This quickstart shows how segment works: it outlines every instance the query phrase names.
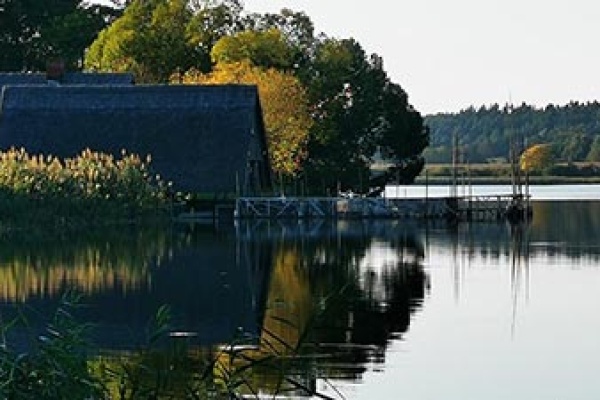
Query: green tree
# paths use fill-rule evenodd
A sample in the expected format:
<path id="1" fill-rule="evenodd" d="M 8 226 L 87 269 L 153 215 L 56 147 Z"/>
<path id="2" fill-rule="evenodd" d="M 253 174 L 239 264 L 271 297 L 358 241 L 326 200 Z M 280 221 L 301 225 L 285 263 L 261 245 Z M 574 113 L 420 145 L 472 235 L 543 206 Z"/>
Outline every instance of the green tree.
<path id="1" fill-rule="evenodd" d="M 148 1 L 134 0 L 125 10 L 124 14 L 109 27 L 102 31 L 87 53 L 85 63 L 86 69 L 102 71 L 133 71 L 136 75 L 136 80 L 140 82 L 167 82 L 171 74 L 180 70 L 187 70 L 195 65 L 196 49 L 191 30 L 191 23 L 193 15 L 185 0 L 152 0 Z"/>
<path id="2" fill-rule="evenodd" d="M 555 148 L 557 158 L 562 161 L 583 161 L 589 153 L 591 144 L 598 135 L 600 115 L 600 103 L 596 101 L 587 103 L 571 102 L 563 106 L 550 104 L 540 109 L 523 103 L 518 107 L 494 105 L 477 109 L 470 107 L 457 113 L 446 113 L 427 116 L 426 123 L 431 129 L 431 138 L 433 146 L 445 146 L 450 154 L 452 134 L 455 130 L 461 132 L 461 143 L 472 150 L 468 159 L 482 161 L 488 158 L 506 158 L 509 154 L 509 145 L 512 139 L 523 140 L 530 144 L 549 143 Z M 478 145 L 489 139 L 483 153 Z"/>
<path id="3" fill-rule="evenodd" d="M 566 132 L 558 136 L 554 144 L 559 150 L 558 152 L 560 159 L 569 162 L 584 160 L 589 152 L 592 143 L 592 139 L 590 136 L 580 132 Z"/>
<path id="4" fill-rule="evenodd" d="M 5 0 L 0 3 L 0 70 L 9 71 L 38 71 L 45 70 L 47 62 L 51 59 L 59 58 L 64 60 L 66 67 L 70 69 L 80 69 L 85 49 L 90 45 L 98 33 L 119 14 L 119 10 L 113 7 L 89 4 L 80 0 L 72 0 L 56 2 L 39 1 Z"/>
<path id="5" fill-rule="evenodd" d="M 284 39 L 292 52 L 293 61 L 291 65 L 297 76 L 309 70 L 310 57 L 317 42 L 315 38 L 314 26 L 309 16 L 302 12 L 297 12 L 284 8 L 278 13 L 252 14 L 244 18 L 244 26 L 246 30 L 259 31 L 263 31 L 275 29 L 282 33 Z"/>
<path id="6" fill-rule="evenodd" d="M 233 35 L 238 32 L 243 31 L 244 27 L 242 15 L 243 6 L 240 0 L 198 0 L 190 2 L 194 16 L 191 21 L 189 30 L 192 35 L 192 41 L 196 47 L 196 68 L 202 72 L 210 72 L 212 68 L 211 53 L 213 47 L 221 38 Z"/>
<path id="7" fill-rule="evenodd" d="M 291 67 L 293 60 L 293 50 L 286 42 L 280 31 L 274 28 L 264 31 L 244 31 L 231 36 L 225 36 L 218 41 L 214 46 L 211 52 L 211 58 L 214 63 L 233 63 L 248 60 L 254 65 L 267 68 L 288 69 Z"/>
<path id="8" fill-rule="evenodd" d="M 401 183 L 412 183 L 415 177 L 420 173 L 424 166 L 424 160 L 422 153 L 429 143 L 429 129 L 425 126 L 420 113 L 413 108 L 408 101 L 408 95 L 399 85 L 389 82 L 383 87 L 383 104 L 382 123 L 379 142 L 380 150 L 386 159 L 392 161 L 393 165 L 388 172 L 386 181 L 390 181 L 394 177 Z"/>
<path id="9" fill-rule="evenodd" d="M 589 153 L 587 155 L 586 160 L 589 161 L 596 162 L 600 162 L 600 135 L 597 135 L 591 145 Z"/>
<path id="10" fill-rule="evenodd" d="M 424 164 L 420 154 L 427 143 L 427 135 L 420 114 L 410 107 L 407 96 L 400 86 L 391 82 L 383 68 L 382 59 L 376 55 L 367 55 L 358 42 L 351 39 L 340 40 L 325 38 L 315 46 L 315 55 L 305 75 L 310 92 L 314 118 L 316 123 L 311 134 L 306 178 L 312 188 L 331 191 L 337 188 L 364 191 L 371 185 L 382 185 L 399 176 L 404 181 L 411 182 L 421 169 Z M 370 166 L 377 149 L 393 161 L 393 167 L 376 182 L 370 181 Z"/>

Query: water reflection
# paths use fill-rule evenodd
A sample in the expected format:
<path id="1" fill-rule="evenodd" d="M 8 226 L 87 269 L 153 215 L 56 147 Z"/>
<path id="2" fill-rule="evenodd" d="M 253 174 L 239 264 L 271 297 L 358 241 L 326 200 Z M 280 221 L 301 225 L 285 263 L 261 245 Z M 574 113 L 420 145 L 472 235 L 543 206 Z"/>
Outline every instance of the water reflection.
<path id="1" fill-rule="evenodd" d="M 273 260 L 260 339 L 257 346 L 239 351 L 232 349 L 220 354 L 217 376 L 233 376 L 236 370 L 247 368 L 249 364 L 272 357 L 287 359 L 285 368 L 278 364 L 277 368 L 267 368 L 263 363 L 244 377 L 247 394 L 258 386 L 265 393 L 300 396 L 314 393 L 318 380 L 341 379 L 359 380 L 368 363 L 382 364 L 385 360 L 385 351 L 390 340 L 399 338 L 409 327 L 412 314 L 420 308 L 427 291 L 427 278 L 422 266 L 424 248 L 412 230 L 400 223 L 367 223 L 360 221 L 269 222 L 263 221 L 239 226 L 238 236 L 248 250 L 269 242 L 273 247 Z"/>
<path id="2" fill-rule="evenodd" d="M 88 295 L 110 291 L 125 293 L 138 291 L 150 287 L 151 281 L 149 270 L 151 266 L 159 267 L 173 243 L 167 243 L 167 237 L 163 229 L 153 228 L 138 230 L 132 228 L 97 232 L 88 232 L 68 239 L 56 240 L 47 237 L 34 241 L 5 241 L 0 243 L 0 301 L 23 302 L 35 298 L 51 298 L 59 296 L 68 286 Z"/>
<path id="3" fill-rule="evenodd" d="M 63 291 L 72 287 L 84 293 L 86 305 L 79 316 L 95 324 L 95 343 L 105 349 L 134 349 L 144 342 L 148 320 L 161 305 L 168 304 L 173 312 L 173 329 L 180 333 L 188 333 L 193 346 L 216 346 L 226 344 L 240 331 L 255 340 L 251 355 L 286 357 L 303 353 L 305 362 L 293 366 L 287 373 L 287 378 L 295 375 L 304 388 L 314 387 L 317 377 L 358 377 L 368 361 L 383 363 L 387 343 L 407 330 L 411 316 L 421 305 L 426 292 L 427 279 L 422 267 L 424 252 L 421 241 L 401 224 L 320 221 L 315 224 L 271 224 L 267 223 L 245 224 L 218 232 L 194 226 L 168 228 L 119 230 L 92 234 L 67 241 L 49 242 L 43 245 L 5 243 L 0 252 L 0 274 L 3 278 L 1 312 L 4 319 L 9 321 L 19 309 L 34 310 L 36 314 L 50 315 Z M 280 378 L 259 369 L 252 380 L 273 391 L 281 389 Z M 20 337 L 28 337 L 23 330 L 13 329 L 11 338 L 19 344 Z M 232 365 L 222 356 L 219 361 L 222 368 L 236 368 L 240 365 Z M 43 319 L 37 323 L 30 323 L 29 329 L 42 331 Z"/>
<path id="4" fill-rule="evenodd" d="M 16 315 L 16 306 L 50 316 L 63 290 L 73 287 L 86 295 L 81 318 L 95 323 L 95 341 L 101 348 L 120 351 L 134 349 L 144 342 L 148 320 L 161 305 L 168 304 L 173 312 L 173 330 L 186 335 L 196 355 L 209 353 L 218 359 L 213 372 L 217 380 L 249 366 L 247 360 L 286 359 L 286 382 L 273 368 L 258 367 L 245 370 L 246 393 L 252 393 L 252 387 L 269 394 L 283 391 L 300 397 L 315 390 L 320 382 L 338 379 L 360 381 L 368 370 L 384 369 L 390 344 L 403 339 L 432 291 L 443 289 L 430 285 L 431 270 L 451 263 L 454 280 L 454 294 L 459 299 L 466 274 L 472 269 L 498 269 L 509 266 L 514 321 L 523 292 L 529 290 L 529 260 L 557 256 L 583 260 L 594 266 L 600 255 L 595 239 L 600 236 L 599 204 L 587 202 L 570 204 L 546 202 L 534 204 L 534 218 L 530 224 L 480 223 L 451 225 L 443 222 L 422 223 L 417 221 L 251 221 L 215 231 L 212 227 L 186 226 L 122 229 L 88 234 L 66 240 L 29 243 L 0 243 L 0 312 L 5 321 Z M 240 333 L 246 338 L 244 348 L 229 346 Z M 11 338 L 18 343 L 24 332 L 16 330 Z"/>
<path id="5" fill-rule="evenodd" d="M 257 255 L 256 264 L 249 264 L 239 256 L 233 229 L 218 235 L 211 229 L 184 226 L 164 227 L 134 228 L 98 232 L 69 240 L 49 241 L 43 245 L 27 243 L 5 243 L 0 268 L 0 273 L 5 279 L 2 283 L 4 298 L 0 303 L 0 311 L 5 321 L 10 320 L 22 310 L 32 315 L 29 319 L 37 323 L 31 327 L 40 332 L 45 321 L 37 315 L 50 316 L 65 289 L 73 288 L 85 294 L 85 305 L 80 312 L 79 318 L 94 323 L 94 340 L 100 348 L 117 349 L 135 349 L 145 340 L 148 321 L 161 305 L 169 305 L 173 311 L 172 326 L 179 332 L 195 332 L 199 344 L 226 343 L 239 328 L 257 334 L 264 305 L 264 286 L 270 262 L 263 260 Z M 23 332 L 14 329 L 14 335 L 18 340 Z"/>

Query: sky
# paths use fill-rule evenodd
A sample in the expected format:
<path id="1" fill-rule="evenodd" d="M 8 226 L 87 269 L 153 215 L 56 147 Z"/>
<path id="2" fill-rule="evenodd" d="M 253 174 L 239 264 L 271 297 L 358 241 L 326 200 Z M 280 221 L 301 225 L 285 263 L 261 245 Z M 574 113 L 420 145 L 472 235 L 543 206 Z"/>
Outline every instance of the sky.
<path id="1" fill-rule="evenodd" d="M 376 53 L 383 57 L 385 68 L 392 80 L 401 85 L 407 92 L 411 103 L 422 113 L 455 112 L 470 106 L 511 103 L 517 105 L 523 102 L 541 107 L 550 103 L 561 105 L 573 101 L 585 102 L 600 99 L 600 0 L 341 0 L 244 0 L 245 10 L 251 12 L 276 12 L 285 7 L 307 13 L 315 25 L 316 31 L 341 39 L 355 38 L 368 53 Z"/>
<path id="2" fill-rule="evenodd" d="M 472 106 L 525 102 L 532 105 L 565 104 L 572 100 L 585 102 L 600 99 L 600 0 L 397 0 L 320 0 L 245 0 L 245 9 L 252 11 L 277 11 L 284 7 L 306 12 L 314 22 L 317 31 L 339 38 L 353 37 L 370 53 L 377 53 L 383 57 L 385 68 L 391 78 L 408 92 L 410 101 L 421 113 L 454 112 Z"/>

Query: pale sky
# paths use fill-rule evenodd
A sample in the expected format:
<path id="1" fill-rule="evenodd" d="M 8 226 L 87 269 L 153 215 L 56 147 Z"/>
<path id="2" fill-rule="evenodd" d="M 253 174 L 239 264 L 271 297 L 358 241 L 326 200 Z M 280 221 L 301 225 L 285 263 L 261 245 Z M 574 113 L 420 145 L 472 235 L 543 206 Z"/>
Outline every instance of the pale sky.
<path id="1" fill-rule="evenodd" d="M 512 101 L 515 105 L 524 102 L 544 107 L 547 103 L 564 104 L 572 100 L 584 101 L 600 99 L 600 1 L 596 0 L 366 0 L 245 0 L 245 9 L 251 11 L 277 11 L 284 7 L 305 11 L 312 19 L 318 31 L 339 38 L 353 37 L 369 52 L 376 52 L 384 58 L 384 65 L 390 76 L 408 92 L 410 101 L 422 113 L 458 111 L 471 105 L 478 106 Z"/>
<path id="2" fill-rule="evenodd" d="M 283 7 L 306 12 L 311 18 L 317 31 L 336 38 L 355 38 L 368 53 L 376 52 L 383 57 L 385 67 L 392 79 L 408 92 L 411 103 L 424 114 L 447 111 L 458 111 L 469 106 L 525 102 L 541 107 L 549 103 L 565 104 L 572 100 L 585 102 L 600 99 L 600 0 L 329 0 L 244 0 L 245 8 L 249 12 L 279 11 Z"/>

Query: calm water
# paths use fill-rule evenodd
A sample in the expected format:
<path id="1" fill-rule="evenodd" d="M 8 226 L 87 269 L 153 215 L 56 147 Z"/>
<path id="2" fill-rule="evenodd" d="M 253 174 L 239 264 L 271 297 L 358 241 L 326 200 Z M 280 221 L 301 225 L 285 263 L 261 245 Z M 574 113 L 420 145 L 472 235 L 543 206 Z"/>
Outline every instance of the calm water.
<path id="1" fill-rule="evenodd" d="M 529 192 L 533 199 L 540 201 L 545 200 L 596 200 L 600 201 L 600 185 L 582 185 L 533 185 L 529 187 Z M 400 198 L 409 197 L 444 197 L 450 195 L 450 187 L 446 185 L 413 185 L 409 186 L 387 186 L 385 192 L 385 196 L 391 198 L 396 197 Z M 479 185 L 473 186 L 459 185 L 457 188 L 457 195 L 485 195 L 512 194 L 512 185 Z"/>
<path id="2" fill-rule="evenodd" d="M 293 346 L 302 343 L 303 362 L 294 373 L 307 384 L 336 399 L 600 399 L 600 312 L 600 201 L 600 186 L 532 188 L 532 194 L 547 193 L 560 201 L 545 200 L 534 203 L 534 219 L 528 227 L 512 227 L 503 223 L 447 225 L 442 223 L 424 225 L 415 221 L 282 223 L 259 222 L 218 228 L 182 225 L 167 229 L 134 229 L 83 235 L 66 241 L 0 242 L 0 313 L 5 321 L 15 314 L 17 308 L 35 311 L 40 326 L 44 315 L 51 312 L 65 287 L 74 287 L 86 294 L 82 318 L 96 322 L 95 342 L 104 349 L 132 349 L 144 341 L 148 319 L 162 303 L 172 306 L 174 330 L 194 333 L 193 344 L 204 347 L 228 343 L 239 330 L 261 338 L 267 331 Z M 26 332 L 16 329 L 9 338 L 13 346 L 22 346 Z"/>

